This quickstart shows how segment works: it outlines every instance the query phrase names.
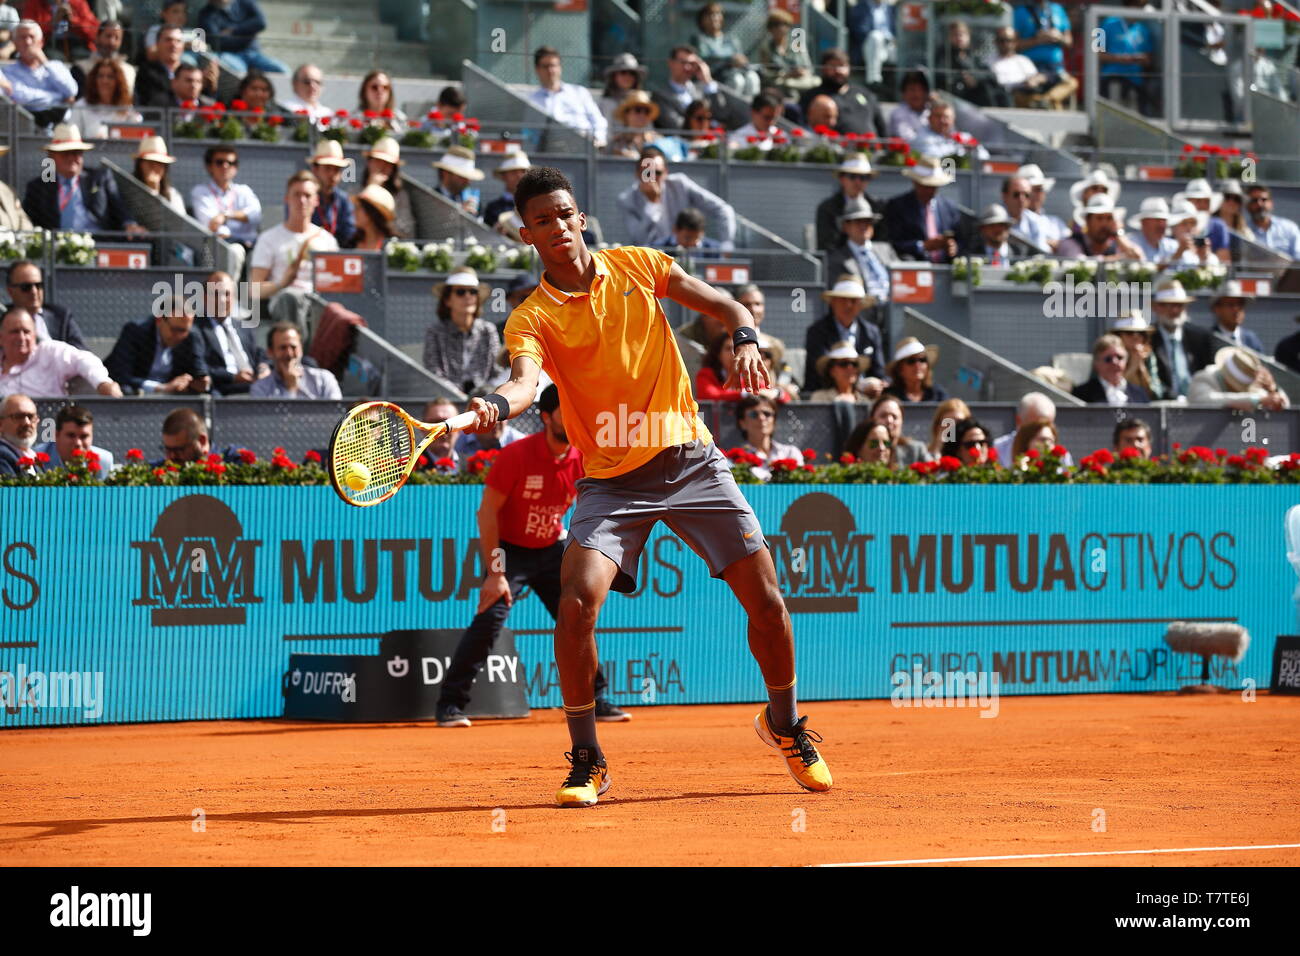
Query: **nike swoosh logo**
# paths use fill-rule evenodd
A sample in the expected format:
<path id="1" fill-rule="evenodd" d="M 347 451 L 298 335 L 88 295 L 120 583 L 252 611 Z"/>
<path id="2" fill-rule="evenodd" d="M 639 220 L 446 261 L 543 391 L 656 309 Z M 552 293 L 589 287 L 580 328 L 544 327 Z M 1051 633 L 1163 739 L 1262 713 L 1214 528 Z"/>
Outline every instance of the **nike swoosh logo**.
<path id="1" fill-rule="evenodd" d="M 743 538 L 747 539 L 757 532 L 758 529 L 755 529 L 747 533 L 743 533 L 742 536 Z"/>
<path id="2" fill-rule="evenodd" d="M 634 290 L 630 289 L 626 291 L 623 294 L 625 297 L 630 295 L 632 291 Z"/>

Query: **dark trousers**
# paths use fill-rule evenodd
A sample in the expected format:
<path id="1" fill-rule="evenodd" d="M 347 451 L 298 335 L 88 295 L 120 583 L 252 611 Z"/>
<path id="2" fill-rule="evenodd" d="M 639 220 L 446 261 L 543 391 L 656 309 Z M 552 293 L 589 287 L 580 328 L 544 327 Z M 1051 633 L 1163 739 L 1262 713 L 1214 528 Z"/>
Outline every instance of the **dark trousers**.
<path id="1" fill-rule="evenodd" d="M 470 700 L 472 683 L 485 662 L 493 644 L 510 613 L 510 606 L 501 599 L 477 614 L 462 635 L 442 683 L 439 706 L 465 708 Z M 505 563 L 504 571 L 513 600 L 518 600 L 519 593 L 526 584 L 540 598 L 554 620 L 558 618 L 558 603 L 560 595 L 561 565 L 566 542 L 559 540 L 545 548 L 527 548 L 500 541 Z M 594 696 L 598 699 L 603 697 L 608 682 L 598 667 L 594 684 Z"/>

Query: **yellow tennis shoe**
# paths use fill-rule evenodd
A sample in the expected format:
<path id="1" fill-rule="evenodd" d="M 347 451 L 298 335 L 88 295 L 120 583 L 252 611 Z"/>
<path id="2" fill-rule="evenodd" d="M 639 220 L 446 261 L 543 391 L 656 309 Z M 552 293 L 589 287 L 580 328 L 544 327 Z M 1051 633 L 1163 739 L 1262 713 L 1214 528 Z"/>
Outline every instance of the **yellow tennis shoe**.
<path id="1" fill-rule="evenodd" d="M 769 721 L 768 710 L 766 706 L 755 719 L 754 725 L 759 738 L 769 746 L 780 751 L 790 775 L 799 785 L 810 791 L 825 792 L 832 788 L 832 775 L 814 744 L 823 742 L 822 737 L 806 728 L 807 715 L 803 717 L 793 726 L 791 736 L 783 736 L 774 731 Z"/>
<path id="2" fill-rule="evenodd" d="M 603 758 L 593 760 L 591 750 L 581 749 L 573 753 L 566 753 L 565 757 L 571 762 L 571 770 L 563 786 L 557 791 L 556 800 L 559 807 L 584 807 L 596 805 L 599 797 L 607 791 L 610 785 L 609 771 Z"/>

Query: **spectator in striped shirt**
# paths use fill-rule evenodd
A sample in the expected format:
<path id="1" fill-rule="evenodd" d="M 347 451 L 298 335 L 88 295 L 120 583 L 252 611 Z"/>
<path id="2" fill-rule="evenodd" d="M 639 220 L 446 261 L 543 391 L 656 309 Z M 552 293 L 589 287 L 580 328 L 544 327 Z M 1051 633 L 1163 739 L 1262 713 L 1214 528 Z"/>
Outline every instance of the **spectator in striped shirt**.
<path id="1" fill-rule="evenodd" d="M 468 394 L 474 393 L 487 383 L 493 375 L 495 358 L 501 344 L 499 333 L 493 324 L 482 318 L 482 309 L 488 293 L 486 285 L 480 283 L 474 270 L 466 267 L 456 271 L 433 290 L 438 302 L 437 311 L 438 319 L 431 324 L 426 333 L 422 363 L 428 370 Z"/>

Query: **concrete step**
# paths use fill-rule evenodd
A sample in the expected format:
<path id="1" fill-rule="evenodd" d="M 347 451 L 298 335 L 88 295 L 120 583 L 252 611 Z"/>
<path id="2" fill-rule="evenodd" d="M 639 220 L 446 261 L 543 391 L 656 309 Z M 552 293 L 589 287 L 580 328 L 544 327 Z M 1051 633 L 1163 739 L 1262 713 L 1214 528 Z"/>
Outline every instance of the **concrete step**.
<path id="1" fill-rule="evenodd" d="M 349 38 L 340 38 L 273 35 L 264 32 L 259 38 L 259 44 L 266 53 L 293 67 L 309 62 L 317 64 L 326 75 L 363 73 L 374 68 L 383 68 L 395 76 L 428 76 L 430 64 L 430 52 L 426 45 L 417 43 L 385 42 L 374 42 Z"/>
<path id="2" fill-rule="evenodd" d="M 265 45 L 266 37 L 321 38 L 369 40 L 380 42 L 397 42 L 396 28 L 392 25 L 376 23 L 372 17 L 364 20 L 349 20 L 339 19 L 321 20 L 317 19 L 271 22 L 265 32 L 259 36 L 259 43 Z"/>

